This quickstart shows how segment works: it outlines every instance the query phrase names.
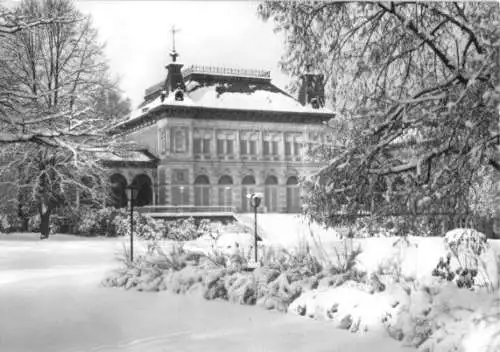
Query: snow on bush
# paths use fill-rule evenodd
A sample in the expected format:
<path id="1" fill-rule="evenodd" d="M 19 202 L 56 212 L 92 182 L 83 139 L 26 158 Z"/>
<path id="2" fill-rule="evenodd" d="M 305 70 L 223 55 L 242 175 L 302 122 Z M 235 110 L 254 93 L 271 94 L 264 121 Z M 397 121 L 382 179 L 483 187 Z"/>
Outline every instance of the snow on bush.
<path id="1" fill-rule="evenodd" d="M 375 273 L 385 281 L 415 281 L 429 286 L 434 285 L 437 277 L 435 270 L 441 261 L 446 263 L 448 257 L 450 257 L 450 269 L 454 275 L 452 279 L 456 282 L 459 278 L 458 272 L 464 274 L 463 269 L 467 268 L 466 275 L 472 269 L 477 271 L 474 287 L 486 287 L 491 290 L 499 286 L 498 256 L 484 235 L 474 230 L 466 229 L 456 229 L 449 232 L 444 237 L 415 237 L 411 236 L 398 238 L 370 238 L 357 241 L 361 245 L 362 251 L 358 257 L 356 269 L 369 275 Z"/>
<path id="2" fill-rule="evenodd" d="M 9 232 L 11 227 L 9 220 L 7 215 L 0 214 L 0 233 Z"/>
<path id="3" fill-rule="evenodd" d="M 330 320 L 339 328 L 349 330 L 352 332 L 361 332 L 379 330 L 384 330 L 383 321 L 384 319 L 392 309 L 391 303 L 391 299 L 388 295 L 378 294 L 374 295 L 364 290 L 360 289 L 358 285 L 347 282 L 342 286 L 331 289 L 315 290 L 310 291 L 303 294 L 290 305 L 289 311 L 296 314 L 323 320 Z"/>
<path id="4" fill-rule="evenodd" d="M 459 228 L 448 232 L 445 236 L 445 241 L 448 253 L 447 266 L 449 273 L 448 281 L 454 281 L 459 287 L 476 288 L 485 288 L 491 290 L 498 288 L 498 265 L 496 255 L 492 247 L 488 243 L 485 235 L 473 229 L 463 229 Z"/>
<path id="5" fill-rule="evenodd" d="M 443 238 L 374 238 L 359 240 L 362 252 L 353 251 L 357 247 L 351 244 L 346 262 L 328 264 L 317 259 L 307 243 L 292 250 L 267 246 L 259 249 L 261 266 L 252 271 L 245 270 L 247 264 L 252 258 L 253 234 L 244 233 L 215 236 L 205 235 L 194 241 L 188 241 L 169 254 L 160 255 L 138 262 L 107 281 L 107 285 L 144 290 L 169 290 L 179 293 L 199 293 L 207 299 L 223 299 L 242 304 L 256 304 L 267 309 L 275 309 L 313 318 L 332 321 L 336 327 L 354 332 L 386 331 L 393 337 L 424 352 L 492 352 L 498 350 L 500 331 L 500 299 L 496 290 L 467 290 L 445 280 L 439 280 L 431 274 L 442 258 L 457 254 L 456 263 L 450 258 L 450 263 L 459 267 L 476 267 L 488 275 L 489 282 L 498 283 L 497 258 L 482 234 L 461 229 L 452 231 Z M 331 255 L 339 254 L 334 249 Z"/>
<path id="6" fill-rule="evenodd" d="M 362 251 L 358 257 L 356 269 L 369 275 L 375 273 L 382 279 L 389 282 L 408 281 L 417 281 L 422 283 L 431 284 L 435 280 L 432 276 L 432 270 L 435 268 L 441 257 L 446 256 L 446 249 L 442 238 L 422 238 L 409 236 L 409 237 L 396 238 L 392 237 L 384 238 L 371 238 L 360 240 Z"/>
<path id="7" fill-rule="evenodd" d="M 475 292 L 458 288 L 453 284 L 447 284 L 434 296 L 432 307 L 427 318 L 431 325 L 432 333 L 429 337 L 420 347 L 420 351 L 439 352 L 455 351 L 460 352 L 491 352 L 500 350 L 500 298 L 497 293 Z"/>
<path id="8" fill-rule="evenodd" d="M 111 207 L 100 209 L 85 209 L 79 217 L 77 227 L 77 233 L 86 236 L 99 236 L 114 237 L 124 235 L 124 230 L 120 226 L 123 220 L 128 218 L 128 213 L 126 209 L 118 209 Z"/>

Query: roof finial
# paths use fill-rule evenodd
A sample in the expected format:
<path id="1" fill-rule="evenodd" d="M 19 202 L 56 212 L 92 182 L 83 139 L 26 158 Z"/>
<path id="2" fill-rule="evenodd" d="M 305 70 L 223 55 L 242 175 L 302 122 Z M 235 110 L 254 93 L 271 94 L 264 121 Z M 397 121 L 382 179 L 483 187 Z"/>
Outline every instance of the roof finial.
<path id="1" fill-rule="evenodd" d="M 171 58 L 172 56 L 172 61 L 175 62 L 176 62 L 176 58 L 180 55 L 176 52 L 175 45 L 175 35 L 179 30 L 177 27 L 176 29 L 174 24 L 171 28 L 172 38 L 173 47 L 170 53 Z"/>

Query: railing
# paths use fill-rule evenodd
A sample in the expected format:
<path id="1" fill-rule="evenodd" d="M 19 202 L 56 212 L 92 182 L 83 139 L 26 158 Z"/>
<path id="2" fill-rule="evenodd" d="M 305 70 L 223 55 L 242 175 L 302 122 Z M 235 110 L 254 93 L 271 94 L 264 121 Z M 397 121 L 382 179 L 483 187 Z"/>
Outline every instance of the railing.
<path id="1" fill-rule="evenodd" d="M 259 78 L 263 78 L 267 79 L 271 78 L 269 70 L 245 69 L 240 69 L 220 67 L 209 66 L 205 66 L 193 65 L 183 70 L 183 75 L 186 76 L 190 74 L 196 73 L 207 74 L 214 74 L 235 76 L 246 77 Z"/>
<path id="2" fill-rule="evenodd" d="M 173 213 L 177 214 L 184 213 L 194 213 L 192 214 L 201 213 L 232 213 L 236 212 L 236 208 L 229 206 L 206 206 L 184 205 L 177 206 L 169 205 L 160 205 L 158 206 L 145 206 L 137 208 L 138 211 L 142 213 L 158 214 L 159 213 Z"/>

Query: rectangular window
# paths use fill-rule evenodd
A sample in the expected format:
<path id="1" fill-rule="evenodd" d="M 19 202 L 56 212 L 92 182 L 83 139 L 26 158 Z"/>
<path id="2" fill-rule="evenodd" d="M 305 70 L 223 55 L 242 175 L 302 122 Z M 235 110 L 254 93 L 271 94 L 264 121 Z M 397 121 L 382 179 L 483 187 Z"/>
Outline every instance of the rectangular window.
<path id="1" fill-rule="evenodd" d="M 278 141 L 272 141 L 272 154 L 274 155 L 278 155 Z"/>
<path id="2" fill-rule="evenodd" d="M 300 156 L 301 152 L 301 144 L 298 142 L 294 142 L 294 155 L 296 156 Z"/>
<path id="3" fill-rule="evenodd" d="M 249 142 L 249 147 L 250 151 L 249 154 L 254 155 L 258 154 L 257 153 L 256 148 L 256 141 L 252 140 L 250 141 Z"/>
<path id="4" fill-rule="evenodd" d="M 234 150 L 234 145 L 233 140 L 227 140 L 226 143 L 227 143 L 226 148 L 227 148 L 226 150 L 226 154 L 233 154 Z"/>
<path id="5" fill-rule="evenodd" d="M 206 138 L 207 139 L 203 139 L 203 153 L 208 154 L 210 154 L 210 139 Z"/>
<path id="6" fill-rule="evenodd" d="M 224 140 L 220 139 L 217 139 L 217 154 L 224 154 Z"/>
<path id="7" fill-rule="evenodd" d="M 202 140 L 199 138 L 195 138 L 193 141 L 193 146 L 194 152 L 195 154 L 199 154 L 202 153 Z"/>
<path id="8" fill-rule="evenodd" d="M 290 156 L 292 153 L 292 146 L 291 142 L 287 141 L 285 143 L 285 154 L 286 156 Z"/>
<path id="9" fill-rule="evenodd" d="M 241 155 L 246 155 L 247 153 L 247 141 L 245 140 L 241 140 L 240 143 L 240 151 Z"/>
<path id="10" fill-rule="evenodd" d="M 263 155 L 269 155 L 270 153 L 270 148 L 269 141 L 263 141 Z"/>

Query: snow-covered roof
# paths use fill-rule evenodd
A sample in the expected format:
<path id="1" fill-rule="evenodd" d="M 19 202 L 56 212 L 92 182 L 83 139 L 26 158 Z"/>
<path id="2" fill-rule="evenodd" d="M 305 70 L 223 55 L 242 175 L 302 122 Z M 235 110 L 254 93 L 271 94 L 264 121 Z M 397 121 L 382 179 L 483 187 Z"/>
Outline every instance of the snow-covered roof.
<path id="1" fill-rule="evenodd" d="M 310 105 L 303 106 L 299 101 L 271 83 L 270 72 L 262 70 L 246 70 L 199 66 L 192 66 L 183 71 L 186 88 L 183 101 L 176 101 L 172 92 L 162 102 L 160 97 L 161 83 L 156 84 L 146 90 L 146 95 L 149 100 L 145 100 L 138 108 L 130 114 L 128 121 L 136 119 L 142 116 L 158 106 L 175 106 L 239 110 L 322 114 L 334 114 L 331 110 L 324 108 L 315 109 Z"/>

